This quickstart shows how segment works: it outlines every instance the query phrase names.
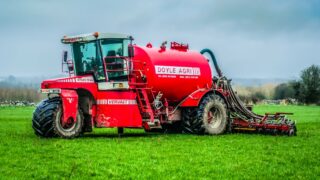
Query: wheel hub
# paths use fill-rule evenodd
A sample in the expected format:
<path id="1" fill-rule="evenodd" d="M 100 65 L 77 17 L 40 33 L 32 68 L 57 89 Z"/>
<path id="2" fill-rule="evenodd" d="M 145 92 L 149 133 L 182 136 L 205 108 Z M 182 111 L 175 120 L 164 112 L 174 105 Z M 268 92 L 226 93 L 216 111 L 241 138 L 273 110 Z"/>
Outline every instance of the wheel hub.
<path id="1" fill-rule="evenodd" d="M 212 109 L 211 107 L 207 114 L 207 123 L 210 128 L 215 128 L 219 126 L 220 126 L 221 122 L 221 114 L 219 110 L 213 107 Z"/>
<path id="2" fill-rule="evenodd" d="M 75 124 L 75 122 L 73 118 L 70 118 L 65 122 L 64 123 L 61 117 L 61 127 L 64 129 L 71 129 Z"/>

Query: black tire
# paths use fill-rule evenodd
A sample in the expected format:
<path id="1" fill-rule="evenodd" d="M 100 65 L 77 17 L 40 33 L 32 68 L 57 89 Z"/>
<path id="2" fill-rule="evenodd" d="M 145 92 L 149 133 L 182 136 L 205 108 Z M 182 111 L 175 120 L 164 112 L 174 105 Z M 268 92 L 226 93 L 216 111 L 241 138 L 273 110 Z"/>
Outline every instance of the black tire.
<path id="1" fill-rule="evenodd" d="M 48 99 L 44 100 L 38 104 L 33 114 L 32 125 L 36 135 L 42 137 L 54 137 L 55 135 L 53 125 L 53 121 L 55 117 L 56 112 L 61 102 L 60 98 L 51 98 L 53 99 Z"/>
<path id="2" fill-rule="evenodd" d="M 195 134 L 205 134 L 205 133 L 213 135 L 223 134 L 227 130 L 228 123 L 225 103 L 223 99 L 216 95 L 211 94 L 204 97 L 201 102 L 198 108 L 189 108 L 185 109 L 183 113 L 182 130 L 184 133 Z"/>
<path id="3" fill-rule="evenodd" d="M 199 108 L 184 108 L 182 112 L 182 123 L 181 127 L 182 129 L 182 133 L 189 134 L 200 134 L 201 130 L 202 123 L 201 121 L 197 121 L 196 119 L 197 113 L 197 109 Z"/>
<path id="4" fill-rule="evenodd" d="M 177 134 L 182 132 L 181 127 L 181 121 L 176 121 L 174 122 L 161 124 L 161 127 L 163 128 L 156 128 L 148 130 L 145 129 L 145 132 L 158 133 L 176 134 Z"/>
<path id="5" fill-rule="evenodd" d="M 170 124 L 163 124 L 162 127 L 164 129 L 164 133 L 173 134 L 178 134 L 182 132 L 181 125 L 181 121 L 175 121 Z"/>
<path id="6" fill-rule="evenodd" d="M 67 124 L 63 127 L 61 123 L 61 119 L 63 114 L 63 110 L 61 106 L 62 105 L 59 105 L 56 112 L 56 115 L 53 121 L 53 125 L 55 134 L 56 134 L 63 138 L 68 138 L 68 139 L 72 138 L 79 137 L 83 131 L 84 119 L 84 117 L 82 111 L 79 109 L 78 108 L 77 115 L 77 119 L 75 123 L 72 119 L 70 122 L 70 124 Z"/>
<path id="7" fill-rule="evenodd" d="M 288 136 L 296 136 L 297 134 L 297 130 L 296 125 L 294 125 L 289 129 L 288 134 Z"/>

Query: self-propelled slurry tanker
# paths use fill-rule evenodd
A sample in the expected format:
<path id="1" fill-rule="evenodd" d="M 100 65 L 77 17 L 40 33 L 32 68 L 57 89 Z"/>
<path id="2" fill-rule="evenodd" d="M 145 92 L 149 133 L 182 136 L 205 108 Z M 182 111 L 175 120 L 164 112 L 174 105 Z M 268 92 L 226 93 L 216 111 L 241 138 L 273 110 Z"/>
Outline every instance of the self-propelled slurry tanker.
<path id="1" fill-rule="evenodd" d="M 71 56 L 67 51 L 63 51 L 62 65 L 68 67 L 69 77 L 46 80 L 41 83 L 41 92 L 47 94 L 48 98 L 39 103 L 33 115 L 32 125 L 36 135 L 44 137 L 52 137 L 57 135 L 64 138 L 74 138 L 86 132 L 91 132 L 93 128 L 118 128 L 118 133 L 123 133 L 123 128 L 144 128 L 147 132 L 156 131 L 197 134 L 209 134 L 213 135 L 222 134 L 226 132 L 243 131 L 269 132 L 275 134 L 296 135 L 296 124 L 287 118 L 285 113 L 266 114 L 262 116 L 255 114 L 244 105 L 233 91 L 229 80 L 222 73 L 211 50 L 205 49 L 200 52 L 189 50 L 188 45 L 173 42 L 167 47 L 165 42 L 159 47 L 154 47 L 150 42 L 146 46 L 132 45 L 133 38 L 127 35 L 111 33 L 97 33 L 63 37 L 61 42 L 71 46 Z"/>

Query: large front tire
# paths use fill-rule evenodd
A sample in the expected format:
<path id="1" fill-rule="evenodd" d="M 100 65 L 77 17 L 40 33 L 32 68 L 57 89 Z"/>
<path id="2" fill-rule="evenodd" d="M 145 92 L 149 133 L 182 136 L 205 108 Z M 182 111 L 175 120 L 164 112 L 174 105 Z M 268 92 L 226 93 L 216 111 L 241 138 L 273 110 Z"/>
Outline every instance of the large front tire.
<path id="1" fill-rule="evenodd" d="M 53 124 L 54 117 L 55 119 L 56 112 L 61 102 L 60 98 L 51 98 L 53 99 L 48 99 L 44 100 L 38 104 L 33 114 L 32 125 L 33 128 L 36 135 L 42 137 L 51 137 L 55 136 Z"/>
<path id="2" fill-rule="evenodd" d="M 205 134 L 205 133 L 213 135 L 223 134 L 226 130 L 228 123 L 226 110 L 226 106 L 222 98 L 216 95 L 211 94 L 204 97 L 200 104 L 198 108 L 191 108 L 185 109 L 183 116 L 182 128 L 184 133 L 195 134 Z"/>
<path id="3" fill-rule="evenodd" d="M 78 137 L 83 131 L 84 119 L 82 111 L 79 109 L 77 112 L 77 120 L 66 124 L 63 127 L 62 124 L 63 110 L 61 100 L 58 96 L 54 98 L 44 100 L 40 103 L 38 105 L 36 109 L 33 114 L 32 125 L 36 135 L 42 137 L 53 137 L 57 135 L 64 138 L 71 138 Z"/>

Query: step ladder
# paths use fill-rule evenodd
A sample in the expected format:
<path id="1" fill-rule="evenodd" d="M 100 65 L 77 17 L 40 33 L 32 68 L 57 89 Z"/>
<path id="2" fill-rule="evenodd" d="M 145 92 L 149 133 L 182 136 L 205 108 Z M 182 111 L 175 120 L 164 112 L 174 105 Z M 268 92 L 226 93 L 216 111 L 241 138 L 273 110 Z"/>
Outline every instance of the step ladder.
<path id="1" fill-rule="evenodd" d="M 143 120 L 145 120 L 149 121 L 150 120 L 153 124 L 154 120 L 154 113 L 149 101 L 147 93 L 147 90 L 144 88 L 138 88 L 136 89 L 137 93 L 137 98 L 138 104 Z"/>

